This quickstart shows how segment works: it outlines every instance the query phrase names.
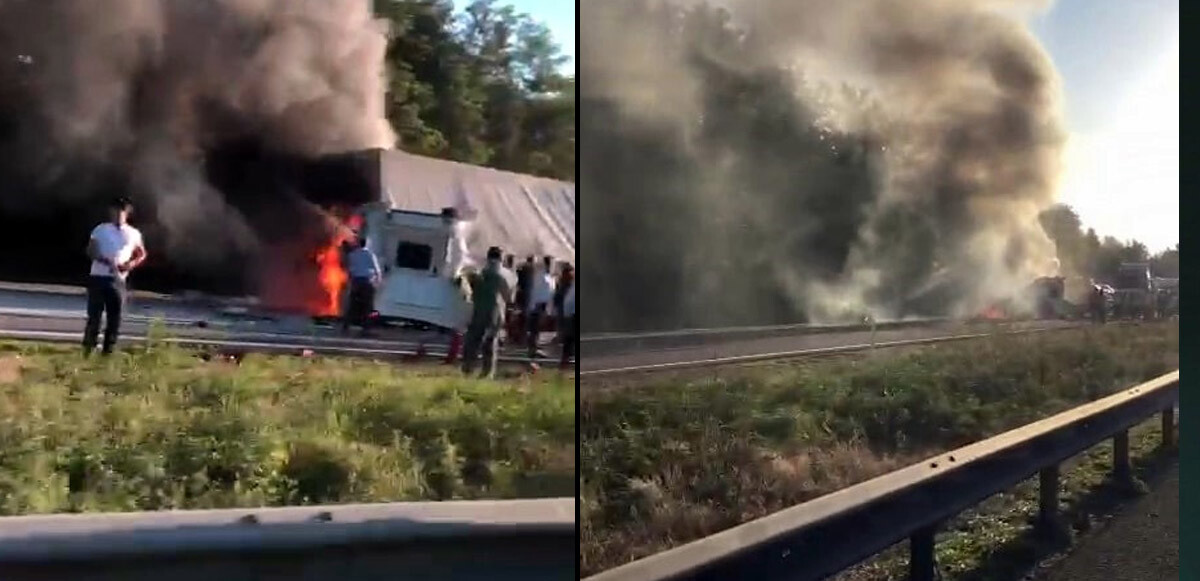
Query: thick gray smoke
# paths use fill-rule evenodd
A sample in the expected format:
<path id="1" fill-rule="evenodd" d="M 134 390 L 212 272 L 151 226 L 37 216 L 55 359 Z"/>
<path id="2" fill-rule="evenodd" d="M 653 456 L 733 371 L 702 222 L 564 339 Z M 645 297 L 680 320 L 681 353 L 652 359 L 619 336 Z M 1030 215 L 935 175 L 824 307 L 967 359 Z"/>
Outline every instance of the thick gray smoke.
<path id="1" fill-rule="evenodd" d="M 658 3 L 618 0 L 581 5 L 582 186 L 591 201 L 581 216 L 590 273 L 611 265 L 627 275 L 586 281 L 589 297 L 625 309 L 673 279 L 680 298 L 660 301 L 658 308 L 679 310 L 674 318 L 641 313 L 661 324 L 743 324 L 870 313 L 881 318 L 918 314 L 961 314 L 1016 291 L 1053 268 L 1054 247 L 1036 221 L 1040 211 L 1053 203 L 1063 142 L 1057 73 L 1021 19 L 1045 3 L 1016 0 L 727 0 L 719 11 L 693 2 Z M 635 238 L 631 213 L 649 216 L 644 247 L 625 246 L 619 238 Z M 639 323 L 615 318 L 588 327 L 632 327 Z M 610 230 L 591 219 L 624 223 Z"/>
<path id="2" fill-rule="evenodd" d="M 149 201 L 173 259 L 201 268 L 221 269 L 232 252 L 253 251 L 259 242 L 253 227 L 206 181 L 203 168 L 205 153 L 223 144 L 247 138 L 280 155 L 306 156 L 393 145 L 394 137 L 384 115 L 386 28 L 372 17 L 370 0 L 0 0 L 0 114 L 4 119 L 7 180 L 24 183 L 42 199 L 29 199 L 9 192 L 1 202 L 6 213 L 21 213 L 30 205 L 47 203 L 45 196 L 65 198 L 95 196 L 101 173 L 112 175 L 138 199 Z"/>

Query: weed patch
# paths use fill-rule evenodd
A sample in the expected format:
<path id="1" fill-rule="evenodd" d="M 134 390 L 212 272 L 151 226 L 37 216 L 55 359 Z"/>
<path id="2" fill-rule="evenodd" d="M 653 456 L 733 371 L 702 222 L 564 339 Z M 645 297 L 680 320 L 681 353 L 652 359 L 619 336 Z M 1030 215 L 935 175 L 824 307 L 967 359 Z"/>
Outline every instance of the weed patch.
<path id="1" fill-rule="evenodd" d="M 0 343 L 0 514 L 174 509 L 415 500 L 575 495 L 575 388 L 573 379 L 550 375 L 493 383 L 464 378 L 452 369 L 423 365 L 400 366 L 357 360 L 248 355 L 236 362 L 154 342 L 104 359 L 83 360 L 74 348 L 17 342 Z M 525 479 L 541 479 L 538 487 L 526 486 Z"/>

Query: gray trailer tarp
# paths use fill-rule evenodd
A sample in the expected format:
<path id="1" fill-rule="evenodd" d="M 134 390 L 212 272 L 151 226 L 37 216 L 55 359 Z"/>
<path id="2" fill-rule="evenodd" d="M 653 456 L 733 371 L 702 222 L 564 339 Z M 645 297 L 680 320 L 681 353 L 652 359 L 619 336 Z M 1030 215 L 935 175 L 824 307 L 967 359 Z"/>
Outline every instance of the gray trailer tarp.
<path id="1" fill-rule="evenodd" d="M 436 213 L 449 206 L 468 211 L 473 217 L 468 244 L 470 255 L 476 261 L 480 261 L 489 246 L 497 245 L 520 257 L 532 254 L 540 256 L 548 255 L 574 263 L 576 259 L 575 241 L 576 193 L 575 184 L 410 154 L 395 150 L 376 150 L 372 152 L 378 177 L 379 199 L 395 210 Z"/>

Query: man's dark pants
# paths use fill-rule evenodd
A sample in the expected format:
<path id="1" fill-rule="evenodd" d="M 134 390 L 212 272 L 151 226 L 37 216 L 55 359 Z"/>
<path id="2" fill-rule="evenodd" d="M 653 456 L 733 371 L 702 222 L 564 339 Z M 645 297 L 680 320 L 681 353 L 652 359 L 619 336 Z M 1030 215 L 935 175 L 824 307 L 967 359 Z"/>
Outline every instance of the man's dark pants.
<path id="1" fill-rule="evenodd" d="M 546 314 L 546 303 L 538 303 L 531 308 L 527 314 L 526 338 L 528 346 L 528 355 L 530 359 L 535 359 L 538 354 L 539 347 L 541 326 L 543 322 L 543 318 Z"/>
<path id="2" fill-rule="evenodd" d="M 473 321 L 467 330 L 464 341 L 463 362 L 463 374 L 469 374 L 473 372 L 476 359 L 482 350 L 483 366 L 480 377 L 490 378 L 494 377 L 498 354 L 498 341 L 499 333 L 503 325 L 501 321 L 496 321 L 491 324 L 479 324 Z"/>
<path id="3" fill-rule="evenodd" d="M 343 329 L 348 330 L 351 325 L 359 325 L 365 334 L 368 330 L 371 312 L 374 308 L 375 286 L 369 278 L 352 278 L 350 282 L 350 288 L 347 312 L 343 321 Z"/>
<path id="4" fill-rule="evenodd" d="M 569 317 L 565 317 L 560 321 L 563 327 L 562 336 L 562 349 L 560 365 L 563 368 L 567 368 L 570 364 L 572 358 L 577 356 L 578 342 L 578 318 L 576 314 Z"/>
<path id="5" fill-rule="evenodd" d="M 114 277 L 100 276 L 91 276 L 88 281 L 87 294 L 87 315 L 83 343 L 85 353 L 91 353 L 96 346 L 100 328 L 100 318 L 103 313 L 106 322 L 102 350 L 103 354 L 110 354 L 115 346 L 119 333 L 126 293 L 126 285 L 123 281 Z"/>

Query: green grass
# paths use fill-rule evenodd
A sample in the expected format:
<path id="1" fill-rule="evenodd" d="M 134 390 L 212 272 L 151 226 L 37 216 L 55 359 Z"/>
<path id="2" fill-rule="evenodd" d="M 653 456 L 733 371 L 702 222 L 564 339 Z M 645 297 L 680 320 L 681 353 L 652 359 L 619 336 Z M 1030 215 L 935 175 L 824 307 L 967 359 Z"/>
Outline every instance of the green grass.
<path id="1" fill-rule="evenodd" d="M 195 352 L 159 344 L 133 348 L 108 359 L 83 360 L 75 348 L 31 343 L 0 343 L 0 514 L 145 510 L 414 500 L 573 496 L 575 492 L 575 392 L 573 379 L 552 374 L 495 383 L 464 378 L 450 368 L 413 364 L 401 366 L 358 360 L 247 355 L 240 363 L 215 358 L 206 362 Z"/>
<path id="2" fill-rule="evenodd" d="M 702 379 L 668 381 L 615 389 L 585 389 L 580 403 L 582 495 L 581 560 L 586 575 L 713 533 L 951 449 L 1030 422 L 1172 370 L 1178 367 L 1178 324 L 1164 323 L 992 338 L 861 356 L 765 366 Z"/>

